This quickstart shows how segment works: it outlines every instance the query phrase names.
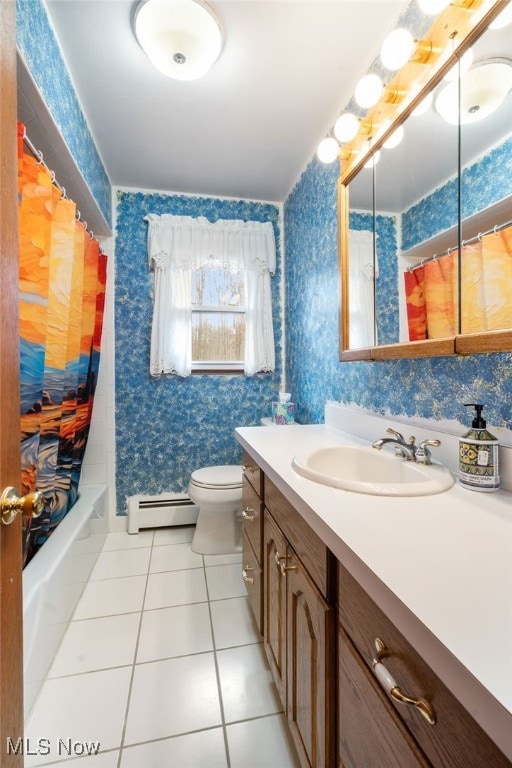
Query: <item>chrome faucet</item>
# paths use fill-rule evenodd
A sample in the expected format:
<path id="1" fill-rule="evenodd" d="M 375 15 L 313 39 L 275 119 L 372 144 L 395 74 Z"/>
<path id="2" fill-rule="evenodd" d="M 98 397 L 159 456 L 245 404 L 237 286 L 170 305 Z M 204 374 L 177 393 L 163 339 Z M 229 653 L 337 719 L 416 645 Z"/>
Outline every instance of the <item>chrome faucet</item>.
<path id="1" fill-rule="evenodd" d="M 387 428 L 386 432 L 394 436 L 390 438 L 382 438 L 376 441 L 372 445 L 372 447 L 381 450 L 384 445 L 390 444 L 395 446 L 395 455 L 408 461 L 416 461 L 416 454 L 417 448 L 415 444 L 415 437 L 411 436 L 407 443 L 401 433 L 397 432 L 391 428 Z"/>
<path id="2" fill-rule="evenodd" d="M 415 445 L 415 437 L 411 436 L 407 443 L 401 433 L 397 432 L 390 427 L 385 431 L 395 437 L 379 439 L 372 444 L 372 447 L 381 450 L 384 445 L 390 444 L 395 446 L 395 455 L 408 461 L 413 461 L 422 464 L 431 464 L 431 453 L 428 446 L 433 446 L 437 447 L 441 445 L 440 440 L 425 440 L 421 441 L 419 446 Z"/>

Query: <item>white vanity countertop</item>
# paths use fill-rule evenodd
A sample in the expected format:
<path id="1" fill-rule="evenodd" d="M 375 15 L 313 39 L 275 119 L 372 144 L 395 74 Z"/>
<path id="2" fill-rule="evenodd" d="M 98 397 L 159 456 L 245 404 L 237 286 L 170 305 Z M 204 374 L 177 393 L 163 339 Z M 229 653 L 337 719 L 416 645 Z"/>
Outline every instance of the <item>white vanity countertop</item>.
<path id="1" fill-rule="evenodd" d="M 328 487 L 303 478 L 292 469 L 292 458 L 297 452 L 337 444 L 369 445 L 368 442 L 323 425 L 296 426 L 292 430 L 282 426 L 240 428 L 236 430 L 237 439 L 337 557 L 345 565 L 502 750 L 512 758 L 512 493 L 502 490 L 492 493 L 479 493 L 464 489 L 457 483 L 442 494 L 401 498 L 361 494 Z"/>

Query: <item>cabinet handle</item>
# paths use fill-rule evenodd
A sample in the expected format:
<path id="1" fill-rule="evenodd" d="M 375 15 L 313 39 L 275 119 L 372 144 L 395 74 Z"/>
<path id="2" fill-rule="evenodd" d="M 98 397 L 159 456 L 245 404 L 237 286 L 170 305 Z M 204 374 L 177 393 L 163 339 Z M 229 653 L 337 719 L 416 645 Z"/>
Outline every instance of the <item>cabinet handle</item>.
<path id="1" fill-rule="evenodd" d="M 253 522 L 255 518 L 254 509 L 250 508 L 247 508 L 242 511 L 242 516 L 243 520 L 249 522 Z M 252 515 L 249 513 L 253 513 Z"/>
<path id="2" fill-rule="evenodd" d="M 244 582 L 250 584 L 254 584 L 254 579 L 253 577 L 249 577 L 247 574 L 248 571 L 254 571 L 254 569 L 248 566 L 246 566 L 242 571 L 242 577 Z"/>
<path id="3" fill-rule="evenodd" d="M 284 577 L 287 571 L 296 570 L 298 566 L 290 565 L 285 565 L 286 560 L 290 559 L 291 555 L 279 555 L 278 551 L 275 552 L 274 558 L 277 565 L 280 569 L 282 577 L 283 575 Z"/>
<path id="4" fill-rule="evenodd" d="M 374 644 L 377 651 L 376 656 L 372 661 L 374 672 L 380 684 L 387 693 L 391 696 L 394 701 L 398 703 L 415 707 L 429 724 L 434 725 L 436 721 L 435 713 L 429 702 L 422 698 L 414 699 L 404 694 L 400 689 L 392 675 L 382 662 L 381 659 L 391 654 L 380 638 L 376 638 Z"/>
<path id="5" fill-rule="evenodd" d="M 281 561 L 286 560 L 287 556 L 288 555 L 280 555 L 278 551 L 276 550 L 274 557 L 274 558 L 276 565 L 280 567 L 281 565 Z"/>
<path id="6" fill-rule="evenodd" d="M 255 467 L 250 465 L 242 465 L 242 470 L 245 472 L 255 471 Z"/>

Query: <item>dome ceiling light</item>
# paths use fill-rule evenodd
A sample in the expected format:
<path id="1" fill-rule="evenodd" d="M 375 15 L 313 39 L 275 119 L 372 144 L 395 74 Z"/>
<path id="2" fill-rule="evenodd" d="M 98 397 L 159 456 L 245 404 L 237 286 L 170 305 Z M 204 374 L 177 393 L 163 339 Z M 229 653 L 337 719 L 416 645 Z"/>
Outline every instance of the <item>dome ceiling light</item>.
<path id="1" fill-rule="evenodd" d="M 488 59 L 475 64 L 461 79 L 461 111 L 460 120 L 461 124 L 467 124 L 483 120 L 499 108 L 512 89 L 512 61 L 505 59 Z M 458 82 L 452 82 L 442 89 L 436 98 L 435 103 L 436 110 L 449 124 L 458 125 Z"/>
<path id="2" fill-rule="evenodd" d="M 195 80 L 205 75 L 220 55 L 223 40 L 219 22 L 210 6 L 202 0 L 141 0 L 136 10 L 134 21 L 134 30 L 138 41 L 153 65 L 166 76 L 180 80 Z"/>

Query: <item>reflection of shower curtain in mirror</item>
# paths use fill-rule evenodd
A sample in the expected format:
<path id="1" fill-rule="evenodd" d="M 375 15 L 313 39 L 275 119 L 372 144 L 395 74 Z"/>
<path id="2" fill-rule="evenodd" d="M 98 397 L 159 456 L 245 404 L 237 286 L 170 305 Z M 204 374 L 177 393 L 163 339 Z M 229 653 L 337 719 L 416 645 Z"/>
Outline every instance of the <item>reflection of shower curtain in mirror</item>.
<path id="1" fill-rule="evenodd" d="M 23 149 L 23 125 L 18 125 L 19 252 L 20 264 L 20 309 L 22 494 L 39 489 L 48 501 L 42 517 L 33 521 L 25 536 L 25 560 L 29 559 L 48 537 L 76 500 L 79 477 L 89 429 L 96 381 L 98 372 L 106 274 L 106 256 L 100 253 L 99 245 L 76 219 L 76 204 L 62 196 L 46 168 Z"/>
<path id="2" fill-rule="evenodd" d="M 349 344 L 351 349 L 359 349 L 376 345 L 374 313 L 374 291 L 375 279 L 378 275 L 377 256 L 374 263 L 374 233 L 366 230 L 357 230 L 349 229 Z"/>
<path id="3" fill-rule="evenodd" d="M 490 233 L 463 247 L 461 264 L 462 278 L 462 332 L 467 333 L 507 329 L 512 327 L 512 227 L 508 227 L 500 231 Z"/>
<path id="4" fill-rule="evenodd" d="M 458 321 L 457 258 L 457 252 L 451 252 L 404 273 L 407 313 L 410 341 L 438 338 L 443 338 L 455 335 Z"/>
<path id="5" fill-rule="evenodd" d="M 461 333 L 471 333 L 512 328 L 512 226 L 486 234 L 463 246 L 461 253 Z M 440 338 L 458 334 L 457 323 L 458 300 L 457 291 L 457 251 L 432 260 L 404 274 L 409 334 L 410 341 L 431 338 Z"/>

